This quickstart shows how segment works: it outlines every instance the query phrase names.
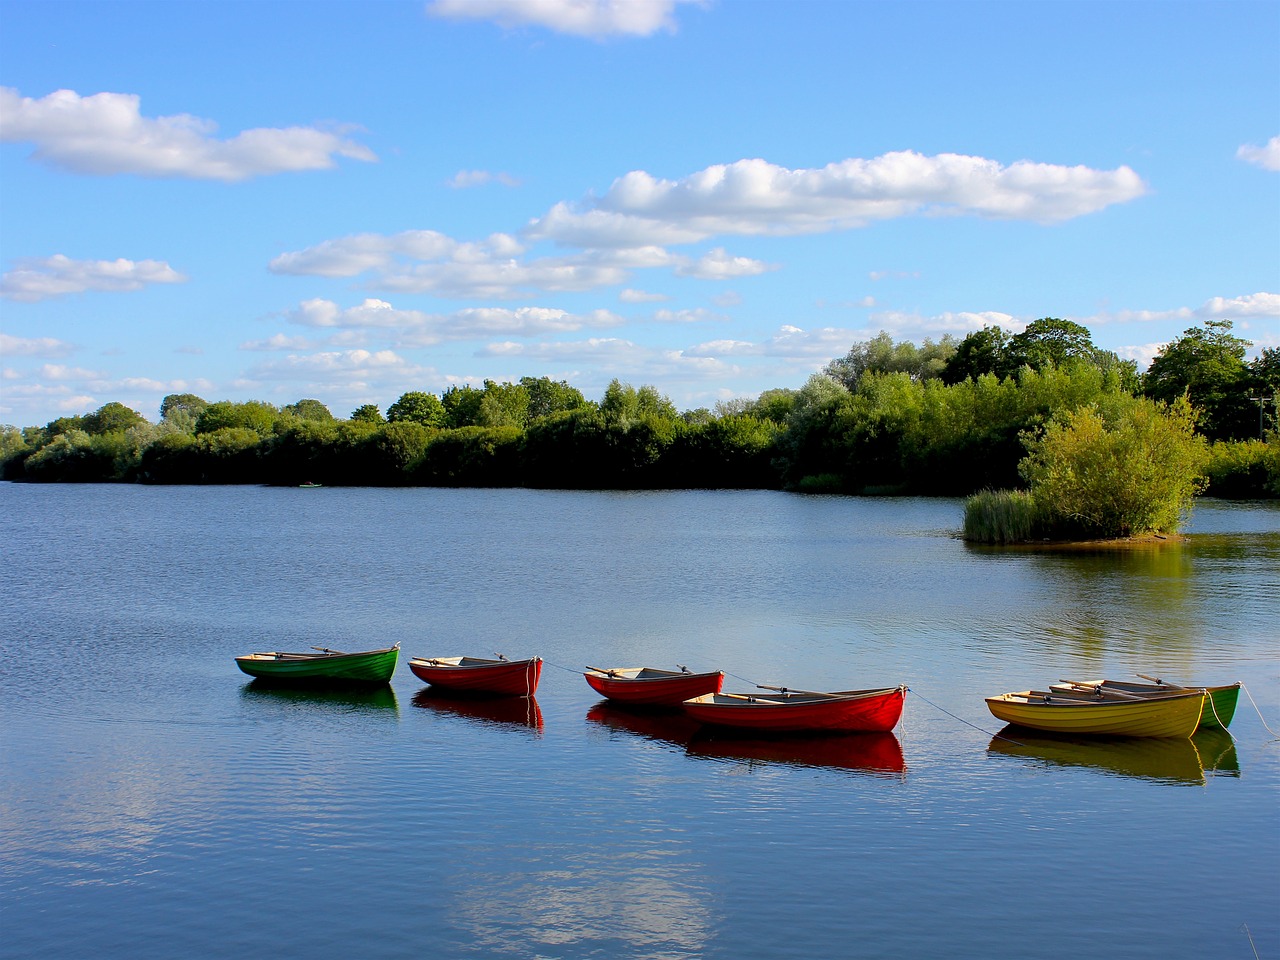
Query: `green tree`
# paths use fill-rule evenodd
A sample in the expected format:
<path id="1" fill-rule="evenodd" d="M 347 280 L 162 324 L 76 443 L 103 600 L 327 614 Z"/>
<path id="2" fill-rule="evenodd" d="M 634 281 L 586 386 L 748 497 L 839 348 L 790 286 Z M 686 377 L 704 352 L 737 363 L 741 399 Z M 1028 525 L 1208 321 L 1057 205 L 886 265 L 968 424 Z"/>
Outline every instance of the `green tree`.
<path id="1" fill-rule="evenodd" d="M 327 406 L 317 399 L 304 399 L 284 407 L 282 411 L 299 419 L 325 423 L 334 422 L 335 418 Z"/>
<path id="2" fill-rule="evenodd" d="M 953 385 L 962 383 L 967 379 L 977 380 L 981 376 L 989 374 L 1002 375 L 1005 370 L 1005 355 L 1010 335 L 999 326 L 986 326 L 967 335 L 957 345 L 940 376 L 944 384 Z"/>
<path id="3" fill-rule="evenodd" d="M 89 435 L 100 435 L 115 432 L 121 432 L 138 425 L 148 423 L 140 413 L 117 402 L 110 402 L 83 418 L 82 427 Z"/>
<path id="4" fill-rule="evenodd" d="M 481 425 L 481 414 L 480 409 L 486 391 L 465 384 L 451 387 L 442 394 L 441 399 L 445 412 L 444 427 L 455 429 L 460 427 Z"/>
<path id="5" fill-rule="evenodd" d="M 590 405 L 581 392 L 563 381 L 553 381 L 546 377 L 535 378 L 522 376 L 518 384 L 527 391 L 529 397 L 527 419 L 531 421 L 561 412 L 582 409 Z"/>
<path id="6" fill-rule="evenodd" d="M 196 434 L 208 434 L 227 429 L 245 429 L 254 431 L 260 439 L 272 435 L 279 412 L 273 405 L 258 401 L 249 401 L 241 403 L 229 401 L 219 401 L 208 405 L 196 420 Z"/>
<path id="7" fill-rule="evenodd" d="M 642 422 L 652 420 L 673 422 L 679 419 L 679 415 L 673 403 L 659 393 L 655 387 L 647 385 L 637 389 L 614 378 L 608 387 L 599 405 L 599 409 L 606 423 L 627 429 Z"/>
<path id="8" fill-rule="evenodd" d="M 171 421 L 180 414 L 185 414 L 193 425 L 210 403 L 195 394 L 185 393 L 167 395 L 163 398 L 160 409 L 161 420 Z"/>
<path id="9" fill-rule="evenodd" d="M 855 343 L 845 357 L 831 361 L 825 369 L 825 373 L 852 391 L 866 373 L 906 373 L 912 380 L 921 381 L 939 377 L 958 346 L 950 335 L 945 336 L 937 344 L 927 338 L 919 349 L 910 341 L 895 342 L 887 332 L 882 331 L 869 341 Z"/>
<path id="10" fill-rule="evenodd" d="M 1050 422 L 1042 435 L 1027 440 L 1028 455 L 1019 466 L 1036 508 L 1060 532 L 1086 538 L 1111 538 L 1175 531 L 1205 482 L 1202 472 L 1207 461 L 1207 444 L 1195 431 L 1195 417 L 1189 403 L 1180 397 L 1172 406 L 1134 398 L 1109 420 L 1093 405 L 1065 413 Z"/>
<path id="11" fill-rule="evenodd" d="M 1061 368 L 1072 362 L 1094 362 L 1097 352 L 1088 329 L 1078 323 L 1057 318 L 1041 318 L 1031 323 L 1021 332 L 1010 338 L 1003 357 L 1003 373 L 1010 376 L 1025 366 L 1039 371 L 1050 366 Z"/>
<path id="12" fill-rule="evenodd" d="M 389 423 L 412 422 L 417 423 L 425 427 L 438 428 L 444 426 L 446 417 L 445 409 L 440 399 L 433 394 L 420 391 L 411 391 L 405 393 L 388 408 L 386 418 Z"/>
<path id="13" fill-rule="evenodd" d="M 352 412 L 349 419 L 353 421 L 374 424 L 381 424 L 387 422 L 385 418 L 376 404 L 369 403 L 361 405 Z"/>
<path id="14" fill-rule="evenodd" d="M 477 425 L 485 427 L 523 427 L 527 421 L 530 404 L 530 395 L 524 386 L 507 382 L 499 384 L 491 380 L 485 380 L 483 394 L 475 416 Z"/>
<path id="15" fill-rule="evenodd" d="M 1178 339 L 1165 346 L 1152 362 L 1143 379 L 1143 393 L 1147 396 L 1168 403 L 1185 394 L 1199 413 L 1201 432 L 1212 440 L 1248 438 L 1257 434 L 1257 405 L 1250 399 L 1251 375 L 1244 358 L 1250 343 L 1231 334 L 1232 324 L 1230 320 L 1206 321 L 1203 328 L 1190 328 Z"/>

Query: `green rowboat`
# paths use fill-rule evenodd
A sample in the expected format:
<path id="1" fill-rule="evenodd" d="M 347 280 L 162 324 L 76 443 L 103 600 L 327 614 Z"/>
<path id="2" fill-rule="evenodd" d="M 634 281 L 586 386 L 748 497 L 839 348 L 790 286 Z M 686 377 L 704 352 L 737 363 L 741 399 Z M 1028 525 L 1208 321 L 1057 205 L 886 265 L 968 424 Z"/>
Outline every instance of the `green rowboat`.
<path id="1" fill-rule="evenodd" d="M 236 663 L 243 672 L 258 679 L 296 683 L 343 683 L 376 684 L 387 683 L 393 674 L 398 660 L 399 648 L 398 644 L 390 648 L 362 652 L 348 653 L 317 647 L 310 653 L 272 652 L 255 653 L 236 658 Z"/>

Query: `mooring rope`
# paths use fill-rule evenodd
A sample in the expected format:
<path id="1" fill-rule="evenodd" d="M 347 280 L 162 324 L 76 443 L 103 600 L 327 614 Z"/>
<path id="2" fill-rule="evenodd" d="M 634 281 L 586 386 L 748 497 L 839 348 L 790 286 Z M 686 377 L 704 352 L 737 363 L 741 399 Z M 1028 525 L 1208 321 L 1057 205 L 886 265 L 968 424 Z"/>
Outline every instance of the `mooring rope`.
<path id="1" fill-rule="evenodd" d="M 997 733 L 992 733 L 948 711 L 929 700 L 912 688 L 908 688 L 908 690 L 923 701 L 946 715 L 991 737 L 1015 744 L 1019 746 L 1026 747 L 1024 743 L 1001 735 Z"/>
<path id="2" fill-rule="evenodd" d="M 1261 723 L 1267 731 L 1273 737 L 1273 741 L 1280 740 L 1280 736 L 1268 726 L 1251 694 L 1243 682 L 1240 683 L 1241 689 L 1245 692 L 1258 715 Z"/>

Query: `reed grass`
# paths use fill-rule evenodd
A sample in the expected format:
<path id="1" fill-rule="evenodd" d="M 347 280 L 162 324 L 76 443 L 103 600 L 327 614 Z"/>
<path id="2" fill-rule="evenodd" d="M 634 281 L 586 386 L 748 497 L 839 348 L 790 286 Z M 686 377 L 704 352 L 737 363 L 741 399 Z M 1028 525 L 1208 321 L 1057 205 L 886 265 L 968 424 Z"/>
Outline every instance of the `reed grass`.
<path id="1" fill-rule="evenodd" d="M 965 502 L 963 536 L 966 541 L 993 544 L 1019 543 L 1043 536 L 1045 525 L 1040 512 L 1029 493 L 1022 491 L 1000 490 L 984 490 L 969 497 Z"/>

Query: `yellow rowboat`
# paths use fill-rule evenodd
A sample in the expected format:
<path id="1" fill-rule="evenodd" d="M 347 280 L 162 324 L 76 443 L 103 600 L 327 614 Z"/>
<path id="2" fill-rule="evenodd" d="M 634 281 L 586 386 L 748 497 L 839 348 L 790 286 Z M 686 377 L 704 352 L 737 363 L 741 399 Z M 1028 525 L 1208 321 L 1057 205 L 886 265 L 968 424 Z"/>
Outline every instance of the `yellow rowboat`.
<path id="1" fill-rule="evenodd" d="M 1191 684 L 1177 685 L 1158 679 L 1139 675 L 1145 679 L 1150 679 L 1151 683 L 1138 683 L 1108 680 L 1064 681 L 1050 686 L 1050 692 L 1080 692 L 1092 694 L 1098 699 L 1122 699 L 1162 697 L 1201 690 L 1209 693 L 1209 700 L 1205 705 L 1201 719 L 1201 728 L 1225 729 L 1229 726 L 1236 708 L 1241 683 L 1209 686 Z"/>
<path id="2" fill-rule="evenodd" d="M 1049 732 L 1104 736 L 1151 737 L 1190 737 L 1198 727 L 1206 696 L 1202 689 L 1150 699 L 1101 700 L 1045 691 L 1024 691 L 985 698 L 993 716 L 1007 723 Z"/>

